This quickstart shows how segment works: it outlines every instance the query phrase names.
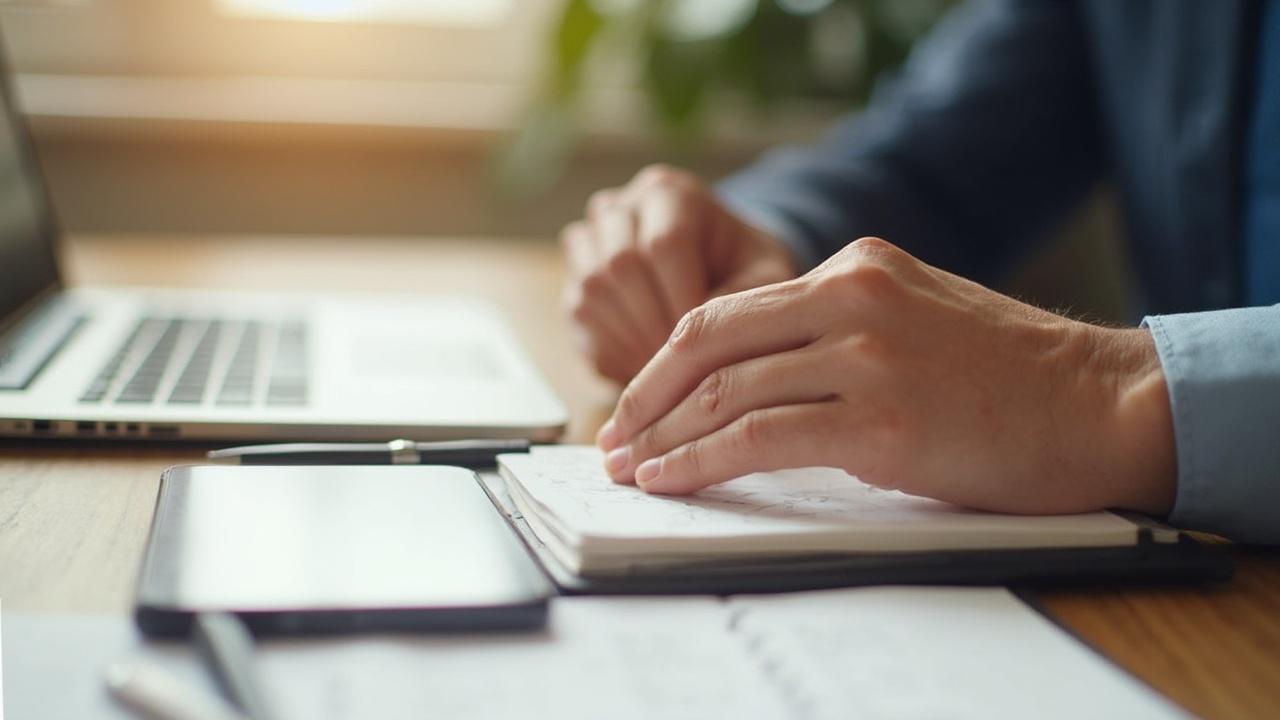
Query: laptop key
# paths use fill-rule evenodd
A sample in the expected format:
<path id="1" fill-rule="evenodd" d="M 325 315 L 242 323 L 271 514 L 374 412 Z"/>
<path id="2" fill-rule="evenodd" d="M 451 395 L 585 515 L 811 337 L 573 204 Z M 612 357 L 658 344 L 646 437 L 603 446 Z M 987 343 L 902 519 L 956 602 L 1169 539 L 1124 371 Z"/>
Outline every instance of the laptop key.
<path id="1" fill-rule="evenodd" d="M 262 323 L 255 321 L 245 322 L 244 328 L 218 393 L 216 404 L 223 405 L 246 405 L 252 402 L 254 395 L 253 391 L 259 360 L 260 338 Z"/>
<path id="2" fill-rule="evenodd" d="M 164 321 L 162 333 L 118 396 L 115 402 L 128 403 L 149 403 L 153 401 L 163 375 L 171 360 L 182 326 L 181 322 L 176 320 Z"/>
<path id="3" fill-rule="evenodd" d="M 208 323 L 167 399 L 169 404 L 197 404 L 203 401 L 212 368 L 213 359 L 218 343 L 222 325 L 221 321 L 213 320 Z"/>

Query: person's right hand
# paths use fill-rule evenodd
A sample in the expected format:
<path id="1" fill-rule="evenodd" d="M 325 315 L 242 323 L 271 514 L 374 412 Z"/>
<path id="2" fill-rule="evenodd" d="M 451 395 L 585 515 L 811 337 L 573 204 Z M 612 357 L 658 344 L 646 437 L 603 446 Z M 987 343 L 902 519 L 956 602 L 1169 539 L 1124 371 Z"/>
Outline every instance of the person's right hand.
<path id="1" fill-rule="evenodd" d="M 568 258 L 569 275 L 562 298 L 583 350 L 599 373 L 624 385 L 635 376 L 667 339 L 679 318 L 691 309 L 714 297 L 794 278 L 798 271 L 790 251 L 775 237 L 742 221 L 722 206 L 711 191 L 692 174 L 658 164 L 640 171 L 626 186 L 596 192 L 587 203 L 586 218 L 566 225 L 560 236 Z"/>

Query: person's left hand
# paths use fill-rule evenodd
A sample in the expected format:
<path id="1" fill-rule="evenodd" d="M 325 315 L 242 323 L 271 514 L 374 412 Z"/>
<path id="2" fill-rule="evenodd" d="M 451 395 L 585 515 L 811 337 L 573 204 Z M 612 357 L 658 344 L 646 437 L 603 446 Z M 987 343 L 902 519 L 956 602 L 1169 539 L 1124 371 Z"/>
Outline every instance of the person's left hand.
<path id="1" fill-rule="evenodd" d="M 883 240 L 864 237 L 803 277 L 712 300 L 685 315 L 661 350 L 623 392 L 614 415 L 598 435 L 610 476 L 656 493 L 684 494 L 752 472 L 806 466 L 839 467 L 871 484 L 987 510 L 1024 513 L 1069 513 L 1116 507 L 1166 514 L 1172 506 L 1175 478 L 1172 423 L 1163 373 L 1149 331 L 1100 328 L 1040 310 L 925 264 Z"/>

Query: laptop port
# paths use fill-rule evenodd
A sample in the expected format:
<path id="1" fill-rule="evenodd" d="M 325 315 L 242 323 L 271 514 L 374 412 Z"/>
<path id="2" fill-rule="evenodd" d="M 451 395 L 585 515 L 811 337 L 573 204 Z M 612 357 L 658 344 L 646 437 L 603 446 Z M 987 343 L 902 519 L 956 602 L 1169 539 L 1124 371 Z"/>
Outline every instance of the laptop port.
<path id="1" fill-rule="evenodd" d="M 138 434 L 141 432 L 141 428 L 140 424 L 136 423 L 129 423 L 125 426 L 127 433 L 132 434 Z"/>
<path id="2" fill-rule="evenodd" d="M 149 435 L 157 437 L 178 437 L 180 434 L 178 426 L 174 425 L 166 425 L 154 424 L 149 427 Z"/>
<path id="3" fill-rule="evenodd" d="M 103 425 L 103 431 L 107 433 L 118 433 L 119 429 L 118 423 L 114 422 L 104 422 Z"/>
<path id="4" fill-rule="evenodd" d="M 53 421 L 47 420 L 32 420 L 32 431 L 38 433 L 51 433 L 55 430 Z"/>
<path id="5" fill-rule="evenodd" d="M 96 432 L 97 426 L 95 422 L 89 421 L 78 421 L 76 424 L 76 431 L 81 434 L 91 434 Z"/>

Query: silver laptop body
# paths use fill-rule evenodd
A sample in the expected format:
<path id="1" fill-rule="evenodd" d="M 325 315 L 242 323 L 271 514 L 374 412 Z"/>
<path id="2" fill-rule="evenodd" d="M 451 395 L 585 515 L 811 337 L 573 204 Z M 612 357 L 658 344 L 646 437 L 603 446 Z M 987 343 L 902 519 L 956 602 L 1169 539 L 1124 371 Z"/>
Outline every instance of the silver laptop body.
<path id="1" fill-rule="evenodd" d="M 6 71 L 0 69 L 0 255 L 0 436 L 123 439 L 273 440 L 513 437 L 552 441 L 562 433 L 568 415 L 493 307 L 468 299 L 451 297 L 228 292 L 133 288 L 64 288 L 55 255 L 58 230 L 24 122 L 16 110 Z"/>

